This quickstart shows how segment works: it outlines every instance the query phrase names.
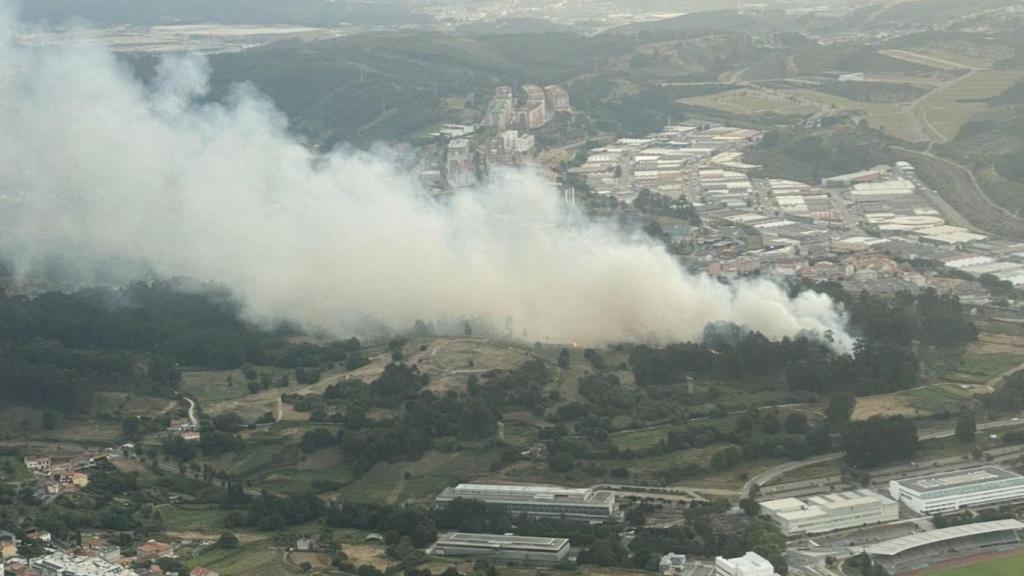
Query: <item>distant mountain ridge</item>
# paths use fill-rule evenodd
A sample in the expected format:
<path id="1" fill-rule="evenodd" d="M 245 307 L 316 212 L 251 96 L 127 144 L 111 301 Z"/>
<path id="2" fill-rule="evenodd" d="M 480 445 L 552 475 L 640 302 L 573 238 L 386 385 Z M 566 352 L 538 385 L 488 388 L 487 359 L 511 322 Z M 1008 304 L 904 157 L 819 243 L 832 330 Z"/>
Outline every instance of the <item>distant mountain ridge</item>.
<path id="1" fill-rule="evenodd" d="M 60 24 L 69 20 L 83 20 L 98 24 L 158 25 L 209 22 L 228 24 L 290 24 L 314 26 L 335 26 L 346 23 L 362 25 L 409 24 L 429 23 L 432 19 L 429 15 L 412 12 L 406 4 L 397 0 L 387 0 L 371 3 L 352 0 L 25 0 L 19 4 L 20 17 L 25 21 L 52 24 Z"/>

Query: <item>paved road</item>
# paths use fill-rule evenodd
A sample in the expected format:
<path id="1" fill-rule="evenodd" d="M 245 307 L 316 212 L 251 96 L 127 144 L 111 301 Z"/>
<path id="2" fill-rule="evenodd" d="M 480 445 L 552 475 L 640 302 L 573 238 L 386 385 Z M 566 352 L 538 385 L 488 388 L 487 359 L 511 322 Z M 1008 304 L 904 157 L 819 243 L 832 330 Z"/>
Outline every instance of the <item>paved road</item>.
<path id="1" fill-rule="evenodd" d="M 754 485 L 761 486 L 768 484 L 770 481 L 786 473 L 803 468 L 826 462 L 837 460 L 843 457 L 844 452 L 835 452 L 814 457 L 799 461 L 792 461 L 774 467 L 764 471 L 750 478 L 744 485 L 741 491 L 741 497 L 745 498 L 749 497 Z"/>
<path id="2" fill-rule="evenodd" d="M 783 474 L 821 463 L 837 460 L 843 457 L 844 452 L 836 452 L 818 456 L 804 460 L 787 462 L 764 471 L 751 478 L 743 487 L 741 491 L 741 497 L 749 497 L 754 485 L 763 486 Z M 1022 424 L 1019 419 L 1005 419 L 997 421 L 979 423 L 976 427 L 980 431 Z M 919 435 L 919 440 L 927 440 L 947 438 L 955 436 L 955 428 L 924 432 Z"/>
<path id="3" fill-rule="evenodd" d="M 735 496 L 738 492 L 732 489 L 716 488 L 693 486 L 671 486 L 667 487 L 599 484 L 592 487 L 592 489 L 600 489 L 613 491 L 619 497 L 656 498 L 666 500 L 677 500 L 688 501 L 705 498 L 705 496 Z"/>

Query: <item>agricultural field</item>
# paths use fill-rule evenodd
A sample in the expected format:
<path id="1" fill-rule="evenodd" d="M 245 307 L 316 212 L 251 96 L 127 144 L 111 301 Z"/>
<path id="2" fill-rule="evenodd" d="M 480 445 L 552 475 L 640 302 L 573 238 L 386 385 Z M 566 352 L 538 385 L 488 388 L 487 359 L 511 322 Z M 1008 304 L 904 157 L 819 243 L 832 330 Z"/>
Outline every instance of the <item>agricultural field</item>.
<path id="1" fill-rule="evenodd" d="M 224 528 L 224 518 L 228 515 L 227 511 L 214 506 L 204 505 L 166 505 L 156 506 L 155 510 L 158 511 L 163 522 L 164 531 L 182 531 L 193 530 L 200 526 L 205 531 L 210 532 L 216 535 L 218 531 Z"/>
<path id="2" fill-rule="evenodd" d="M 886 416 L 901 415 L 911 417 L 919 417 L 946 412 L 956 412 L 966 403 L 970 402 L 974 390 L 961 388 L 957 385 L 948 384 L 916 388 L 911 390 L 888 394 L 863 397 L 858 398 L 853 418 L 858 421 L 875 416 Z"/>
<path id="3" fill-rule="evenodd" d="M 1002 376 L 1017 369 L 1024 361 L 1024 355 L 1017 353 L 1007 353 L 975 354 L 968 352 L 956 362 L 951 364 L 941 376 L 946 381 L 971 385 L 993 386 L 999 384 Z"/>
<path id="4" fill-rule="evenodd" d="M 756 115 L 766 113 L 773 113 L 783 115 L 810 115 L 817 111 L 813 105 L 795 98 L 791 99 L 783 98 L 755 90 L 747 89 L 739 89 L 717 94 L 681 99 L 680 102 L 684 104 L 709 108 L 739 115 Z"/>
<path id="5" fill-rule="evenodd" d="M 401 502 L 407 500 L 430 500 L 447 486 L 480 478 L 490 473 L 491 466 L 497 455 L 495 451 L 464 449 L 447 452 L 435 450 L 428 451 L 420 460 L 413 462 L 383 463 L 376 465 L 363 475 L 343 488 L 342 493 L 347 500 L 365 502 L 377 501 L 389 503 Z"/>
<path id="6" fill-rule="evenodd" d="M 249 576 L 275 576 L 283 574 L 301 573 L 300 569 L 285 562 L 281 551 L 265 546 L 243 546 L 235 549 L 223 549 L 217 548 L 205 551 L 186 563 L 192 567 L 201 566 L 226 576 L 244 575 Z"/>
<path id="7" fill-rule="evenodd" d="M 992 113 L 987 99 L 998 96 L 1022 77 L 1022 73 L 1014 70 L 978 70 L 947 86 L 934 91 L 922 100 L 920 108 L 923 119 L 928 129 L 933 131 L 944 141 L 949 141 L 955 138 L 961 127 L 978 114 Z"/>
<path id="8" fill-rule="evenodd" d="M 62 421 L 58 427 L 52 430 L 45 430 L 36 435 L 36 439 L 42 440 L 83 444 L 93 446 L 110 445 L 115 443 L 121 436 L 121 429 L 119 421 L 111 419 L 98 419 L 94 417 Z"/>
<path id="9" fill-rule="evenodd" d="M 798 89 L 791 91 L 807 100 L 818 102 L 823 107 L 836 111 L 843 110 L 862 111 L 869 126 L 896 138 L 907 140 L 914 140 L 916 135 L 913 125 L 904 104 L 896 102 L 886 102 L 882 103 L 858 101 L 809 89 Z"/>
<path id="10" fill-rule="evenodd" d="M 952 383 L 968 385 L 977 389 L 978 393 L 986 393 L 1000 384 L 1003 377 L 1016 370 L 1024 367 L 1024 336 L 1001 331 L 1014 328 L 1005 324 L 990 323 L 981 325 L 982 332 L 976 341 L 971 343 L 959 354 L 940 353 L 930 350 L 922 350 L 922 359 L 927 368 L 927 381 L 931 383 Z"/>
<path id="11" fill-rule="evenodd" d="M 240 370 L 225 370 L 221 371 L 185 371 L 182 375 L 182 381 L 179 388 L 182 393 L 193 397 L 202 404 L 233 400 L 244 397 L 247 393 L 246 386 L 246 381 Z"/>

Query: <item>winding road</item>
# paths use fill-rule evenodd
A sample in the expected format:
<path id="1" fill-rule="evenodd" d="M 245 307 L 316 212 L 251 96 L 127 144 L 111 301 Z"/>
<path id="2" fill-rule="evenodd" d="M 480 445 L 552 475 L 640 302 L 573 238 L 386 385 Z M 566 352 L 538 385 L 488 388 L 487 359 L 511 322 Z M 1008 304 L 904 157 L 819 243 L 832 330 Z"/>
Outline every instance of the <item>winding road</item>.
<path id="1" fill-rule="evenodd" d="M 196 415 L 196 405 L 195 401 L 185 395 L 184 398 L 189 405 L 188 413 L 188 417 L 190 421 L 193 428 L 197 430 L 199 429 L 199 423 L 198 419 Z"/>

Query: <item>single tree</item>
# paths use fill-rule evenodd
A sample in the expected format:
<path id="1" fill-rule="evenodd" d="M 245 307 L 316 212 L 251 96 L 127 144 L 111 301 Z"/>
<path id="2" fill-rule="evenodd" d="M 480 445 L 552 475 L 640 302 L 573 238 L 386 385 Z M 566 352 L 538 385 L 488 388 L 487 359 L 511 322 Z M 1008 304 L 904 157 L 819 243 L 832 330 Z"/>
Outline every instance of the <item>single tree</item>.
<path id="1" fill-rule="evenodd" d="M 854 412 L 856 405 L 856 398 L 850 394 L 846 393 L 838 393 L 831 397 L 825 410 L 825 414 L 828 422 L 833 430 L 841 430 L 850 420 Z"/>
<path id="2" fill-rule="evenodd" d="M 955 431 L 955 436 L 957 440 L 963 443 L 971 443 L 975 440 L 977 429 L 975 413 L 971 410 L 964 410 L 958 419 Z"/>
<path id="3" fill-rule="evenodd" d="M 231 549 L 239 547 L 239 539 L 232 532 L 223 532 L 220 536 L 215 545 L 218 548 L 222 548 Z"/>

